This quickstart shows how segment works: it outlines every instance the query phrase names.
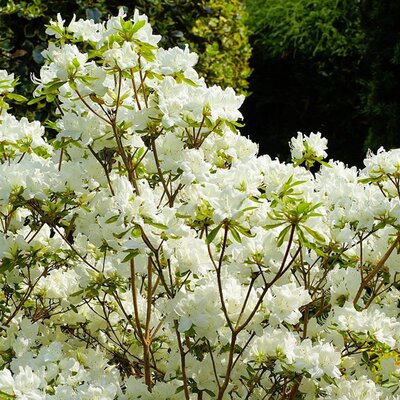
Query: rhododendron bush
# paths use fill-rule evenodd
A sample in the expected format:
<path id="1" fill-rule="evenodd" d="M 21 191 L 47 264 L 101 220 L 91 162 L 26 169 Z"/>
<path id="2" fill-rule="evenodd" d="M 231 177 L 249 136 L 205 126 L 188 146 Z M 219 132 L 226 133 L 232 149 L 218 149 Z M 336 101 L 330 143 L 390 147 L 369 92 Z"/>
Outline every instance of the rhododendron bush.
<path id="1" fill-rule="evenodd" d="M 229 88 L 208 87 L 193 68 L 198 58 L 186 48 L 160 49 L 145 16 L 137 14 L 130 21 L 121 13 L 102 24 L 75 19 L 67 25 L 60 17 L 46 29 L 52 36 L 31 103 L 43 98 L 58 105 L 58 117 L 50 126 L 58 131 L 56 139 L 46 141 L 41 123 L 15 118 L 6 104 L 14 95 L 15 77 L 0 70 L 0 230 L 0 399 L 9 399 L 341 399 L 399 399 L 400 356 L 399 287 L 400 259 L 400 149 L 367 155 L 363 171 L 326 158 L 327 141 L 320 134 L 298 135 L 290 142 L 293 160 L 288 164 L 257 154 L 257 146 L 237 132 L 243 98 Z"/>

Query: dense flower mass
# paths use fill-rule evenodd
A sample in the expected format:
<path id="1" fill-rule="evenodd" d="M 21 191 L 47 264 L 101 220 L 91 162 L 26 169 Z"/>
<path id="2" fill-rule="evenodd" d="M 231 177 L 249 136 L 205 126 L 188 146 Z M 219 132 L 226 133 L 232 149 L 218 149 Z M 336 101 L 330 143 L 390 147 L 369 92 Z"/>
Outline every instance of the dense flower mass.
<path id="1" fill-rule="evenodd" d="M 102 399 L 165 399 L 336 399 L 381 400 L 398 399 L 400 368 L 399 274 L 400 270 L 400 153 L 396 150 L 368 154 L 363 171 L 333 161 L 325 162 L 327 143 L 321 134 L 299 135 L 291 141 L 293 164 L 257 155 L 257 146 L 237 132 L 243 98 L 230 89 L 208 87 L 193 69 L 198 57 L 187 49 L 158 49 L 159 36 L 154 35 L 146 17 L 138 13 L 129 21 L 122 12 L 105 23 L 73 19 L 67 26 L 61 16 L 46 29 L 53 39 L 43 54 L 46 61 L 37 80 L 34 102 L 43 98 L 58 103 L 58 116 L 51 126 L 59 132 L 54 140 L 46 140 L 40 123 L 12 117 L 6 103 L 15 86 L 14 77 L 0 70 L 0 339 L 0 398 L 33 400 Z"/>

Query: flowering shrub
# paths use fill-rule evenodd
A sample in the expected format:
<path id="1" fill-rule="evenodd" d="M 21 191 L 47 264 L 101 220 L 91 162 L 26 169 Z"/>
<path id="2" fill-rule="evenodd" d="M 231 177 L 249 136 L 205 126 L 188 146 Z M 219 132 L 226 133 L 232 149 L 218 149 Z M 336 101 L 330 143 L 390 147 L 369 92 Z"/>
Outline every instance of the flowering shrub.
<path id="1" fill-rule="evenodd" d="M 102 24 L 74 19 L 67 27 L 61 17 L 46 29 L 55 38 L 43 54 L 46 60 L 38 79 L 34 102 L 44 98 L 57 104 L 59 116 L 51 125 L 59 132 L 54 142 L 45 141 L 41 124 L 12 116 L 3 104 L 13 92 L 14 76 L 0 72 L 2 107 L 0 126 L 0 286 L 0 366 L 0 398 L 7 399 L 357 399 L 399 399 L 400 351 L 399 292 L 400 150 L 367 155 L 362 172 L 335 161 L 324 162 L 326 142 L 320 134 L 300 135 L 291 141 L 293 164 L 284 164 L 267 156 L 257 157 L 257 146 L 236 132 L 243 98 L 230 89 L 208 87 L 193 69 L 198 57 L 186 49 L 161 50 L 146 17 L 137 13 L 127 21 L 122 13 Z"/>

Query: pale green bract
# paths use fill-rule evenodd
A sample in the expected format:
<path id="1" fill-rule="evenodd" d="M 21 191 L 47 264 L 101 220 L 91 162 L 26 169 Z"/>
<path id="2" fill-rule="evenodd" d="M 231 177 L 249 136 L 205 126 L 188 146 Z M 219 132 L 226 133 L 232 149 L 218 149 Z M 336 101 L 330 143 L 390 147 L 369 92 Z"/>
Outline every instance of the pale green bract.
<path id="1" fill-rule="evenodd" d="M 41 124 L 13 117 L 6 104 L 15 87 L 14 77 L 0 70 L 1 107 L 0 130 L 0 398 L 32 400 L 106 399 L 204 399 L 343 399 L 371 400 L 398 399 L 400 368 L 399 276 L 400 270 L 400 150 L 383 151 L 366 156 L 364 171 L 348 167 L 337 161 L 324 162 L 327 141 L 318 133 L 294 138 L 291 142 L 293 164 L 257 155 L 258 146 L 237 132 L 243 98 L 230 89 L 209 88 L 193 69 L 198 57 L 186 49 L 161 50 L 156 46 L 161 37 L 154 35 L 146 17 L 136 12 L 132 21 L 121 13 L 102 24 L 75 19 L 67 26 L 60 16 L 46 31 L 52 35 L 32 102 L 43 98 L 57 103 L 59 115 L 51 125 L 59 132 L 54 140 L 46 140 Z"/>

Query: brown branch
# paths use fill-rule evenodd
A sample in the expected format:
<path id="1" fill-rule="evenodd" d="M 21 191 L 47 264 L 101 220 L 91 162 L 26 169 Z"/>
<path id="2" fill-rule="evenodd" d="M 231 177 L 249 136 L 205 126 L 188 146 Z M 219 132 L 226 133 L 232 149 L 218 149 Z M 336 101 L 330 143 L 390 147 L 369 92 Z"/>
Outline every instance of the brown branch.
<path id="1" fill-rule="evenodd" d="M 388 259 L 394 250 L 398 245 L 400 242 L 400 233 L 398 233 L 396 238 L 385 254 L 383 256 L 376 265 L 363 280 L 353 301 L 353 305 L 355 306 L 360 298 L 363 291 L 374 277 L 378 274 L 383 267 L 385 263 Z"/>

